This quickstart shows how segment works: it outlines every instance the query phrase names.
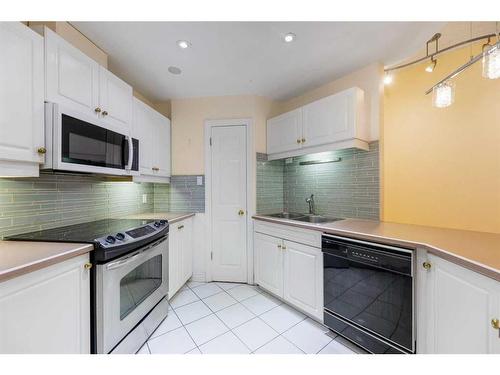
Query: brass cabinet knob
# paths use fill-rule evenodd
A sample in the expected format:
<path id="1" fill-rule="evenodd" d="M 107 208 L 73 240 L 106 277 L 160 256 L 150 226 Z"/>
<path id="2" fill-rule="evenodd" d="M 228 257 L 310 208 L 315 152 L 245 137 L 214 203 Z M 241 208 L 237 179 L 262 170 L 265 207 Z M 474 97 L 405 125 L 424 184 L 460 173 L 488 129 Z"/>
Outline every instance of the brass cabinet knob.
<path id="1" fill-rule="evenodd" d="M 244 214 L 244 210 L 239 209 L 241 210 L 238 211 L 238 215 L 241 216 L 245 215 Z"/>
<path id="2" fill-rule="evenodd" d="M 286 246 L 284 245 L 282 245 L 281 248 L 282 250 L 286 250 Z"/>
<path id="3" fill-rule="evenodd" d="M 424 269 L 429 270 L 431 269 L 431 263 L 427 262 L 424 262 L 422 265 Z"/>
<path id="4" fill-rule="evenodd" d="M 305 137 L 304 139 L 303 137 L 301 140 L 302 143 L 305 143 L 306 141 Z"/>
<path id="5" fill-rule="evenodd" d="M 178 228 L 178 230 L 180 230 L 184 228 L 184 225 L 180 225 L 176 228 Z"/>
<path id="6" fill-rule="evenodd" d="M 86 263 L 85 262 L 84 267 L 86 270 L 90 270 L 92 267 L 93 266 L 92 263 Z"/>
<path id="7" fill-rule="evenodd" d="M 152 170 L 154 171 L 158 171 L 161 170 L 157 167 L 152 167 Z"/>
<path id="8" fill-rule="evenodd" d="M 281 249 L 283 247 L 281 246 L 283 245 L 279 244 L 277 245 L 278 249 Z"/>
<path id="9" fill-rule="evenodd" d="M 298 145 L 299 144 L 301 143 L 301 139 L 297 139 L 296 141 Z"/>
<path id="10" fill-rule="evenodd" d="M 500 320 L 496 318 L 495 318 L 491 320 L 491 324 L 494 329 L 500 329 Z"/>
<path id="11" fill-rule="evenodd" d="M 47 150 L 46 149 L 45 147 L 39 147 L 37 150 L 38 153 L 41 154 L 45 154 Z"/>
<path id="12" fill-rule="evenodd" d="M 108 114 L 108 112 L 107 111 L 103 111 L 102 114 L 103 116 L 107 116 Z"/>
<path id="13" fill-rule="evenodd" d="M 94 111 L 97 113 L 100 113 L 101 112 L 101 108 L 97 107 L 97 109 L 96 107 Z"/>

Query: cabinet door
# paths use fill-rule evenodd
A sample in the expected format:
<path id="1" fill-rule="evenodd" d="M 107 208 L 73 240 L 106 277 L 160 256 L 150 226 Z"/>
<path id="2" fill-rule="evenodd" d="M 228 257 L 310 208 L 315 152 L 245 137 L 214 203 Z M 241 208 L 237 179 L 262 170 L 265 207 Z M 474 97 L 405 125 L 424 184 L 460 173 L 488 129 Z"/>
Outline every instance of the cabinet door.
<path id="1" fill-rule="evenodd" d="M 103 120 L 111 125 L 115 126 L 117 130 L 125 134 L 129 134 L 132 115 L 133 95 L 132 87 L 120 79 L 103 67 L 100 67 L 99 74 L 99 106 L 101 109 L 100 115 Z"/>
<path id="2" fill-rule="evenodd" d="M 88 260 L 88 253 L 34 272 L 0 283 L 0 353 L 50 353 L 54 354 L 73 353 L 90 353 L 90 271 L 83 267 Z"/>
<path id="3" fill-rule="evenodd" d="M 499 330 L 492 327 L 491 320 L 495 318 L 500 319 L 499 303 L 500 289 L 500 283 L 435 256 L 429 254 L 427 258 L 432 267 L 427 272 L 428 279 L 425 296 L 428 300 L 427 342 L 426 353 L 441 354 L 450 353 L 454 354 L 471 353 L 475 354 L 486 353 L 500 353 L 500 341 Z"/>
<path id="4" fill-rule="evenodd" d="M 180 233 L 172 228 L 169 231 L 169 291 L 168 296 L 170 300 L 180 288 L 180 283 L 181 273 L 179 265 L 181 261 L 180 254 Z"/>
<path id="5" fill-rule="evenodd" d="M 323 316 L 323 282 L 322 278 L 323 270 L 322 265 L 323 257 L 320 249 L 288 241 L 284 241 L 285 246 L 284 255 L 284 299 L 309 314 L 321 320 Z"/>
<path id="6" fill-rule="evenodd" d="M 301 147 L 302 129 L 302 109 L 299 108 L 268 120 L 267 123 L 267 153 L 270 154 L 294 150 Z"/>
<path id="7" fill-rule="evenodd" d="M 45 42 L 46 95 L 46 100 L 49 101 L 70 106 L 81 112 L 97 115 L 95 111 L 98 107 L 99 91 L 99 64 L 96 62 L 48 28 L 44 28 Z"/>
<path id="8" fill-rule="evenodd" d="M 283 297 L 283 259 L 282 240 L 277 238 L 259 233 L 255 233 L 254 238 L 255 264 L 255 282 L 262 288 L 280 297 Z"/>
<path id="9" fill-rule="evenodd" d="M 154 161 L 153 163 L 156 168 L 155 175 L 162 177 L 170 177 L 171 173 L 171 140 L 170 142 L 171 133 L 170 120 L 155 111 L 154 116 L 155 120 L 154 147 L 153 146 L 154 154 Z"/>
<path id="10" fill-rule="evenodd" d="M 139 139 L 139 171 L 141 175 L 153 175 L 153 140 L 155 135 L 153 131 L 153 126 L 151 110 L 148 106 L 139 100 L 135 98 L 133 100 L 133 112 L 132 135 L 135 138 Z"/>
<path id="11" fill-rule="evenodd" d="M 346 91 L 320 99 L 303 107 L 303 137 L 305 141 L 302 146 L 305 147 L 321 145 L 354 138 L 355 132 L 355 119 L 356 101 L 355 90 L 346 90 Z"/>
<path id="12" fill-rule="evenodd" d="M 181 284 L 183 284 L 192 277 L 192 272 L 193 255 L 192 226 L 192 219 L 186 219 L 179 223 L 173 224 L 181 234 L 181 261 L 181 267 L 180 267 L 182 271 Z"/>
<path id="13" fill-rule="evenodd" d="M 17 162 L 44 163 L 43 154 L 38 154 L 37 149 L 44 146 L 44 106 L 43 38 L 22 24 L 15 22 L 0 22 L 0 43 L 2 54 L 0 61 L 0 99 L 1 103 L 0 116 L 0 160 L 7 160 Z M 18 175 L 14 170 L 10 172 L 0 173 L 0 175 Z M 30 175 L 38 176 L 38 164 Z M 0 162 L 0 170 L 4 170 L 2 166 L 3 162 Z"/>

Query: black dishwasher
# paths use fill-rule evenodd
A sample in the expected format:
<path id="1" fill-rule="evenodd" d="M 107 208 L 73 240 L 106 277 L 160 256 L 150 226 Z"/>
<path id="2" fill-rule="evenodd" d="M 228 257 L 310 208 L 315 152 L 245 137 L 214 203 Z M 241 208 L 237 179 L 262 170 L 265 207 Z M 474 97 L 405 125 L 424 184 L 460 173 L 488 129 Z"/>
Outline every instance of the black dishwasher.
<path id="1" fill-rule="evenodd" d="M 324 277 L 324 322 L 330 329 L 372 353 L 415 353 L 414 324 L 414 296 L 413 265 L 414 251 L 407 249 L 328 235 L 323 235 L 322 242 Z"/>

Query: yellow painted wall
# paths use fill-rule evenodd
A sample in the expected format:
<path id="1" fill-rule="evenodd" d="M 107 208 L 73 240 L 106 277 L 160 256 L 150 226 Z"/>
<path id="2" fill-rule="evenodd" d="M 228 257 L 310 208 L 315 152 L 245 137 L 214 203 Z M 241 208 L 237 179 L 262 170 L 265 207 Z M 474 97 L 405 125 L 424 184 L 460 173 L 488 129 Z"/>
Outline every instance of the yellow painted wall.
<path id="1" fill-rule="evenodd" d="M 272 102 L 266 98 L 255 96 L 225 96 L 221 97 L 210 97 L 171 100 L 172 128 L 172 175 L 189 175 L 204 174 L 204 120 L 213 119 L 248 118 L 253 119 L 255 152 L 266 152 L 266 121 L 271 110 Z"/>
<path id="2" fill-rule="evenodd" d="M 456 78 L 456 101 L 452 106 L 442 109 L 432 108 L 431 95 L 425 96 L 424 92 L 441 78 L 468 60 L 471 55 L 468 47 L 444 55 L 438 59 L 438 64 L 433 74 L 426 73 L 422 64 L 395 73 L 393 84 L 385 87 L 384 108 L 384 122 L 381 136 L 382 162 L 383 220 L 387 221 L 500 233 L 500 80 L 488 80 L 481 77 L 481 63 L 476 64 Z M 480 52 L 480 46 L 475 46 L 473 51 L 475 55 Z"/>

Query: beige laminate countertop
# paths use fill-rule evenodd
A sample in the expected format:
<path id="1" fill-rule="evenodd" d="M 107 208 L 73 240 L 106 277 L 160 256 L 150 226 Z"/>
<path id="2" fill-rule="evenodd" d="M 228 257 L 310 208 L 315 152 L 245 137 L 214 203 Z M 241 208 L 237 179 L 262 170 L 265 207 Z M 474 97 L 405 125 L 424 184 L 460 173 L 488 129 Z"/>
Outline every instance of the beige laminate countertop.
<path id="1" fill-rule="evenodd" d="M 150 213 L 146 213 L 136 214 L 130 215 L 125 218 L 130 219 L 146 219 L 144 220 L 153 219 L 162 219 L 167 220 L 171 224 L 186 219 L 195 215 L 195 213 L 180 213 L 158 212 L 152 212 Z"/>
<path id="2" fill-rule="evenodd" d="M 352 219 L 347 219 L 325 224 L 312 224 L 260 215 L 255 215 L 253 219 L 289 225 L 357 239 L 365 240 L 392 245 L 398 245 L 417 249 L 422 248 L 429 252 L 489 277 L 500 281 L 500 234 L 439 228 L 368 220 Z"/>
<path id="3" fill-rule="evenodd" d="M 89 252 L 93 250 L 93 245 L 89 244 L 61 243 L 22 241 L 0 241 L 0 282 L 28 273 L 38 270 L 63 261 Z"/>

